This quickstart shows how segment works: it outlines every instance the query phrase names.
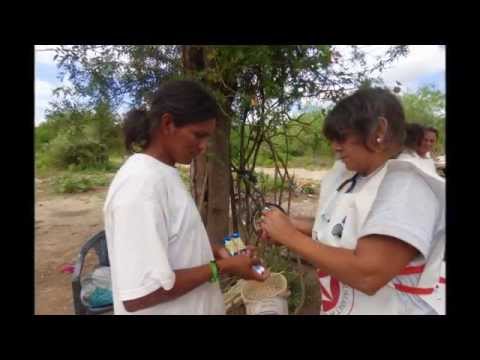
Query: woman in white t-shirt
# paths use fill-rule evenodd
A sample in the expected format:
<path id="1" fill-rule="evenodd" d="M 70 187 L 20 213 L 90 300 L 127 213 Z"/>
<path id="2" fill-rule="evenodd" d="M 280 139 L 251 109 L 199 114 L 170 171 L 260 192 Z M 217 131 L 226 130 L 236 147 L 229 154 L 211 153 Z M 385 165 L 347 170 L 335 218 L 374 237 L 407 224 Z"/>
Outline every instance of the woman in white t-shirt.
<path id="1" fill-rule="evenodd" d="M 432 127 L 425 127 L 421 143 L 419 147 L 417 152 L 422 158 L 426 158 L 433 159 L 432 153 L 438 138 L 438 130 Z"/>
<path id="2" fill-rule="evenodd" d="M 426 128 L 422 125 L 417 123 L 408 123 L 406 129 L 405 150 L 408 154 L 417 158 L 428 168 L 432 171 L 436 171 L 434 160 L 431 158 L 430 154 L 431 148 L 430 144 L 430 140 L 425 141 Z"/>
<path id="3" fill-rule="evenodd" d="M 213 97 L 197 82 L 182 80 L 165 82 L 154 96 L 149 110 L 132 110 L 127 115 L 123 125 L 126 148 L 133 153 L 119 170 L 110 186 L 104 208 L 105 225 L 112 280 L 114 314 L 156 315 L 167 314 L 225 314 L 224 300 L 218 282 L 221 273 L 231 273 L 246 279 L 263 280 L 269 274 L 259 275 L 251 267 L 259 262 L 252 254 L 232 256 L 221 246 L 212 247 L 194 201 L 184 185 L 175 166 L 176 163 L 189 164 L 193 158 L 206 150 L 208 140 L 214 132 L 217 114 L 217 105 Z"/>
<path id="4" fill-rule="evenodd" d="M 443 256 L 445 248 L 445 181 L 404 149 L 405 129 L 406 124 L 402 105 L 396 97 L 386 89 L 371 88 L 360 90 L 341 100 L 327 116 L 324 127 L 324 134 L 331 143 L 339 159 L 326 177 L 322 180 L 319 205 L 315 219 L 308 220 L 288 217 L 275 209 L 266 212 L 262 222 L 262 239 L 287 246 L 317 267 L 321 293 L 321 314 L 443 314 L 445 310 L 445 284 Z"/>

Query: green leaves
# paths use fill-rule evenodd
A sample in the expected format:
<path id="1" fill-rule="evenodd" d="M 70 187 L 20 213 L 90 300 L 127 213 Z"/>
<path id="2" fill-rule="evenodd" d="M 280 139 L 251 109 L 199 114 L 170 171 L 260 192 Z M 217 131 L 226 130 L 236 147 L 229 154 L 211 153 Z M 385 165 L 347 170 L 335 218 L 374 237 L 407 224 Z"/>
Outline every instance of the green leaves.
<path id="1" fill-rule="evenodd" d="M 105 174 L 87 175 L 75 173 L 70 174 L 61 176 L 56 178 L 53 182 L 53 188 L 56 193 L 79 193 L 88 191 L 93 189 L 97 187 L 102 187 L 106 186 L 110 183 L 111 177 Z"/>
<path id="2" fill-rule="evenodd" d="M 173 46 L 143 45 L 84 45 L 66 46 L 62 45 L 57 49 L 56 60 L 63 78 L 67 73 L 75 94 L 89 100 L 90 106 L 104 102 L 110 103 L 115 109 L 124 101 L 126 96 L 132 98 L 136 104 L 140 104 L 150 92 L 154 91 L 158 84 L 163 80 L 179 74 L 181 70 L 179 47 Z M 63 95 L 68 98 L 70 94 L 64 93 Z"/>
<path id="3" fill-rule="evenodd" d="M 404 94 L 401 98 L 404 108 L 407 122 L 412 122 L 419 123 L 426 126 L 434 126 L 439 132 L 439 138 L 437 142 L 437 147 L 436 151 L 444 152 L 445 136 L 445 94 L 431 86 L 426 86 L 417 90 L 417 92 Z"/>
<path id="4" fill-rule="evenodd" d="M 106 104 L 99 104 L 93 112 L 79 108 L 70 108 L 63 111 L 58 110 L 47 115 L 47 121 L 35 129 L 36 150 L 39 154 L 40 164 L 45 167 L 53 167 L 59 169 L 65 169 L 72 165 L 78 168 L 103 167 L 107 165 L 109 154 L 121 151 L 123 145 L 117 117 L 112 114 L 110 107 Z"/>

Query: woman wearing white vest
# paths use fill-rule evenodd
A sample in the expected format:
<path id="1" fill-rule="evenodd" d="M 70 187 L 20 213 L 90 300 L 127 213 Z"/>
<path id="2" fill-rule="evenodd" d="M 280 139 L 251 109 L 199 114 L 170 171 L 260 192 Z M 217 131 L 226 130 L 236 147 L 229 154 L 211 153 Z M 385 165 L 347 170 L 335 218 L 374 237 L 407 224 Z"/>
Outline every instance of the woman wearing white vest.
<path id="1" fill-rule="evenodd" d="M 445 282 L 443 258 L 445 247 L 445 182 L 430 167 L 426 168 L 414 157 L 404 151 L 405 125 L 404 111 L 398 99 L 387 90 L 378 88 L 361 89 L 340 101 L 325 119 L 324 134 L 331 143 L 339 159 L 322 182 L 318 209 L 314 221 L 291 219 L 275 209 L 265 213 L 262 225 L 262 238 L 286 246 L 317 267 L 321 292 L 321 314 L 445 314 Z"/>

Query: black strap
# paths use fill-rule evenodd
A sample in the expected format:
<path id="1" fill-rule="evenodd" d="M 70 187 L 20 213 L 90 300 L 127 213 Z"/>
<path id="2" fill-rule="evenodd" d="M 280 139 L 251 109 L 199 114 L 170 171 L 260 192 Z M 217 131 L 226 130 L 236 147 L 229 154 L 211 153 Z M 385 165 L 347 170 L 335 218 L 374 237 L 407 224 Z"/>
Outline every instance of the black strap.
<path id="1" fill-rule="evenodd" d="M 349 183 L 351 182 L 351 184 L 347 191 L 344 193 L 349 193 L 352 191 L 356 184 L 356 181 L 359 175 L 359 173 L 356 173 L 354 176 L 346 180 L 337 188 L 337 192 L 338 192 Z"/>

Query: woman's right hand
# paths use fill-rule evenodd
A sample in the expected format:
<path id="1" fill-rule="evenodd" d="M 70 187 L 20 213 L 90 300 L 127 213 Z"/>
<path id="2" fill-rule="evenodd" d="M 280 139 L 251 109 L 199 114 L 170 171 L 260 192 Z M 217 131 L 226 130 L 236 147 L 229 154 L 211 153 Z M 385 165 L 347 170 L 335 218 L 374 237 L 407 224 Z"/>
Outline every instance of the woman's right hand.
<path id="1" fill-rule="evenodd" d="M 264 281 L 269 275 L 268 269 L 262 274 L 257 273 L 253 268 L 254 265 L 262 265 L 261 261 L 257 258 L 253 258 L 247 255 L 235 255 L 237 256 L 232 256 L 226 259 L 223 259 L 217 262 L 219 265 L 221 272 L 225 272 L 233 274 L 238 276 L 244 279 L 249 280 Z"/>
<path id="2" fill-rule="evenodd" d="M 270 237 L 266 230 L 265 230 L 261 228 L 257 231 L 257 234 L 258 238 L 262 241 L 270 241 Z"/>

